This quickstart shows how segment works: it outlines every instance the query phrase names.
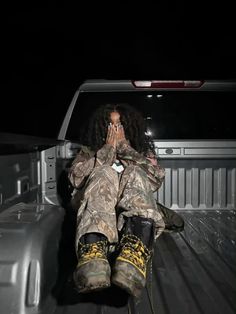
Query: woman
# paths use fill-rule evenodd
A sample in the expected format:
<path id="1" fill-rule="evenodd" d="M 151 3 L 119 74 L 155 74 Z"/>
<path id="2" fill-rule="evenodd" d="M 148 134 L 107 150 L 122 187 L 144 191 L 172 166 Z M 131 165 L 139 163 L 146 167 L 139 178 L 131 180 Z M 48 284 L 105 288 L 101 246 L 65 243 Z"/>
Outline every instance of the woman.
<path id="1" fill-rule="evenodd" d="M 158 163 L 153 144 L 145 133 L 145 122 L 143 116 L 131 106 L 124 104 L 112 105 L 108 104 L 98 108 L 91 119 L 87 133 L 87 143 L 82 148 L 76 157 L 69 172 L 69 180 L 75 188 L 73 195 L 73 206 L 78 209 L 76 240 L 76 251 L 78 259 L 77 267 L 74 273 L 74 280 L 79 292 L 88 292 L 105 288 L 110 286 L 111 282 L 125 290 L 133 296 L 139 297 L 146 283 L 146 270 L 153 248 L 153 244 L 163 231 L 165 226 L 162 216 L 157 207 L 153 193 L 159 189 L 164 179 L 165 171 Z M 116 245 L 117 257 L 112 268 L 107 258 L 108 250 L 111 245 Z"/>

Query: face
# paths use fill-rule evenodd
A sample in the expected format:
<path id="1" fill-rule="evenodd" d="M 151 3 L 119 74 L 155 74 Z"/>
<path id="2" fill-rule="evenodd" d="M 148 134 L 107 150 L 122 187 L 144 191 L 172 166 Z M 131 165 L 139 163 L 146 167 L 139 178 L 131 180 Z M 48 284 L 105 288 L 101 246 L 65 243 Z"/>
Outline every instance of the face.
<path id="1" fill-rule="evenodd" d="M 120 116 L 119 112 L 115 111 L 110 113 L 110 117 L 111 123 L 115 125 L 116 127 L 120 122 Z"/>

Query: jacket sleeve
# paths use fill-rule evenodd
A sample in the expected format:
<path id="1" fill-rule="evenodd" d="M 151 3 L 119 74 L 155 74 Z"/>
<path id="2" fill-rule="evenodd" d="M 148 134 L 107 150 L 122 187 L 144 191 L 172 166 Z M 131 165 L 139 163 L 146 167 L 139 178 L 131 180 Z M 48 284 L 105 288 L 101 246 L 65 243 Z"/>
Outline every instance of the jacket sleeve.
<path id="1" fill-rule="evenodd" d="M 78 188 L 82 187 L 87 178 L 90 174 L 91 173 L 95 163 L 95 159 L 93 155 L 91 153 L 86 147 L 82 147 L 80 151 L 72 163 L 72 165 L 69 171 L 68 177 L 73 187 Z"/>
<path id="2" fill-rule="evenodd" d="M 104 144 L 101 149 L 98 150 L 96 154 L 96 166 L 101 165 L 112 165 L 115 159 L 116 155 L 116 151 L 114 147 L 112 145 L 108 144 Z"/>
<path id="3" fill-rule="evenodd" d="M 153 154 L 149 156 L 145 156 L 139 153 L 134 149 L 131 147 L 127 141 L 121 141 L 118 146 L 117 149 L 117 153 L 119 158 L 126 161 L 131 161 L 135 164 L 139 165 L 147 174 L 149 180 L 152 185 L 152 190 L 154 191 L 158 190 L 161 186 L 165 176 L 165 170 L 159 164 L 157 160 L 157 157 L 153 155 Z"/>
<path id="4" fill-rule="evenodd" d="M 102 148 L 98 150 L 96 154 L 90 151 L 87 147 L 83 147 L 77 155 L 72 164 L 71 168 L 70 168 L 68 177 L 73 187 L 77 188 L 78 189 L 83 186 L 88 177 L 91 173 L 94 167 L 96 167 L 100 165 L 106 165 L 104 164 L 110 165 L 113 163 L 115 156 L 115 150 L 112 145 L 106 144 L 102 147 Z"/>

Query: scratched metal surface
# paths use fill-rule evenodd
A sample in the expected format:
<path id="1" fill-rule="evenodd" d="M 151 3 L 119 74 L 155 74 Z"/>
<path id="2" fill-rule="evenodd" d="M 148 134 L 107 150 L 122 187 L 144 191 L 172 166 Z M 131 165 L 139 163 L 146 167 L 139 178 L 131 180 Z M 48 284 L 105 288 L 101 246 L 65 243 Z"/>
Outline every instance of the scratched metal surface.
<path id="1" fill-rule="evenodd" d="M 185 219 L 185 230 L 180 233 L 167 234 L 163 233 L 158 240 L 155 247 L 155 252 L 149 272 L 147 286 L 144 290 L 140 300 L 131 299 L 122 291 L 114 286 L 102 292 L 79 296 L 73 288 L 69 274 L 58 299 L 58 306 L 54 314 L 84 314 L 102 313 L 121 314 L 129 313 L 152 314 L 218 314 L 232 314 L 236 312 L 236 210 L 179 210 L 178 213 Z"/>

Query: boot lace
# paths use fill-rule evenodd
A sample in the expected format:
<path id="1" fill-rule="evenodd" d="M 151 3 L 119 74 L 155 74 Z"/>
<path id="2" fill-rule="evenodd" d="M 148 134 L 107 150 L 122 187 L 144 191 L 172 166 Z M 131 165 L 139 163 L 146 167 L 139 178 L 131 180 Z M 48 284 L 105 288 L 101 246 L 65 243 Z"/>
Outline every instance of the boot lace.
<path id="1" fill-rule="evenodd" d="M 135 266 L 146 278 L 146 274 L 147 264 L 151 256 L 151 251 L 147 249 L 147 248 L 142 242 L 139 238 L 134 235 L 124 235 L 121 240 L 120 242 L 120 246 L 121 250 L 119 257 L 116 259 L 125 261 Z"/>
<path id="2" fill-rule="evenodd" d="M 88 244 L 83 244 L 79 243 L 78 257 L 80 265 L 95 259 L 102 259 L 106 260 L 107 258 L 107 241 L 99 241 L 94 243 Z"/>

